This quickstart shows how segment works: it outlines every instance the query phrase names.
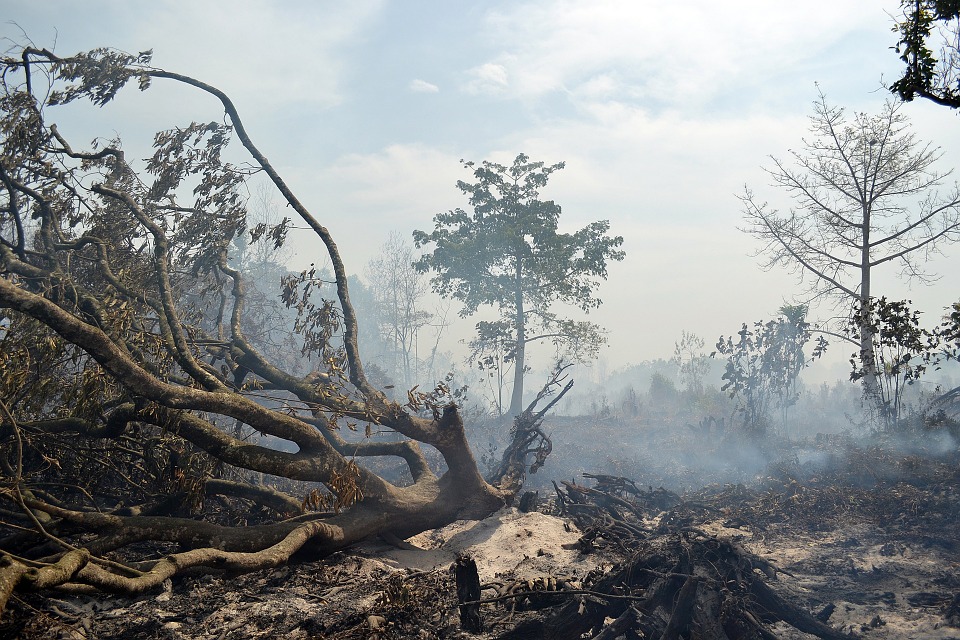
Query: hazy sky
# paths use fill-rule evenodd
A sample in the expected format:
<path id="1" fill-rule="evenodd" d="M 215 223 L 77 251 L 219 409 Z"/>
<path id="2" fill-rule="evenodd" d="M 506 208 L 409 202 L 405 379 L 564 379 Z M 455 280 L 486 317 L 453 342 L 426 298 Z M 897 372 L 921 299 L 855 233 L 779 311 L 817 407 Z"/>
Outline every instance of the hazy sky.
<path id="1" fill-rule="evenodd" d="M 433 214 L 466 204 L 454 181 L 471 178 L 458 159 L 510 161 L 519 151 L 549 163 L 567 161 L 542 195 L 561 203 L 566 231 L 604 217 L 625 240 L 626 261 L 614 264 L 600 294 L 605 304 L 590 316 L 611 331 L 606 368 L 670 355 L 683 330 L 696 332 L 712 346 L 718 335 L 735 333 L 742 322 L 769 318 L 798 288 L 787 273 L 761 271 L 751 253 L 758 245 L 740 231 L 739 195 L 746 183 L 773 205 L 790 206 L 761 170 L 770 154 L 783 157 L 802 141 L 819 85 L 831 103 L 858 111 L 877 112 L 888 95 L 880 83 L 895 79 L 899 70 L 891 29 L 898 2 L 862 0 L 788 2 L 694 0 L 682 3 L 623 1 L 318 1 L 253 2 L 88 0 L 31 2 L 0 0 L 3 36 L 22 43 L 21 29 L 34 43 L 64 55 L 103 45 L 133 51 L 153 48 L 155 65 L 210 82 L 232 95 L 253 137 L 308 207 L 334 233 L 351 271 L 359 273 L 391 230 L 430 229 Z M 106 114 L 75 118 L 60 130 L 80 142 L 115 131 L 138 133 L 145 144 L 154 129 L 219 118 L 216 102 L 159 84 L 144 97 L 133 91 Z M 878 293 L 912 298 L 931 321 L 960 296 L 960 248 L 935 266 L 945 276 L 935 287 L 907 292 L 879 274 Z M 944 147 L 943 170 L 960 164 L 960 121 L 946 109 L 918 102 L 906 107 L 919 135 Z M 299 230 L 296 267 L 313 261 L 321 246 Z M 849 353 L 846 346 L 834 351 L 842 362 Z"/>

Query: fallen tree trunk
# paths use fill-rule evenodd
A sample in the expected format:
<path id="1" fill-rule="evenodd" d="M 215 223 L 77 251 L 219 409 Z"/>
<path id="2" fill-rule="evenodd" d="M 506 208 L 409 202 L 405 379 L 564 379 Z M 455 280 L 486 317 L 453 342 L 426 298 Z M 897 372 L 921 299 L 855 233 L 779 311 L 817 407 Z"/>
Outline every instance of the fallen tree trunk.
<path id="1" fill-rule="evenodd" d="M 524 414 L 534 422 L 516 429 L 503 476 L 488 483 L 478 470 L 453 393 L 442 382 L 429 392 L 410 390 L 405 402 L 392 400 L 367 378 L 359 349 L 357 316 L 351 304 L 345 263 L 330 233 L 296 196 L 252 140 L 230 98 L 214 86 L 151 66 L 149 52 L 132 55 L 103 48 L 67 58 L 30 46 L 0 60 L 0 201 L 0 546 L 0 611 L 16 588 L 58 586 L 138 594 L 188 569 L 249 570 L 277 566 L 304 550 L 327 554 L 379 533 L 401 538 L 460 519 L 483 518 L 514 500 L 533 456 L 533 472 L 550 452 L 549 441 L 538 428 L 546 410 L 535 412 L 536 402 L 553 392 L 551 383 Z M 133 79 L 146 91 L 153 82 L 173 82 L 216 98 L 223 109 L 187 126 L 159 132 L 144 171 L 136 172 L 118 143 L 97 142 L 90 150 L 77 149 L 46 117 L 82 98 L 104 108 Z M 268 240 L 279 249 L 291 223 L 248 225 L 246 180 L 253 172 L 266 176 L 286 205 L 323 243 L 333 274 L 279 272 L 280 295 L 250 296 L 251 280 L 237 265 L 237 247 Z M 249 166 L 234 166 L 222 154 L 232 138 L 249 153 Z M 288 321 L 283 345 L 275 348 L 271 326 L 278 318 Z M 428 459 L 420 445 L 436 450 L 442 460 Z M 383 457 L 402 468 L 387 474 Z"/>

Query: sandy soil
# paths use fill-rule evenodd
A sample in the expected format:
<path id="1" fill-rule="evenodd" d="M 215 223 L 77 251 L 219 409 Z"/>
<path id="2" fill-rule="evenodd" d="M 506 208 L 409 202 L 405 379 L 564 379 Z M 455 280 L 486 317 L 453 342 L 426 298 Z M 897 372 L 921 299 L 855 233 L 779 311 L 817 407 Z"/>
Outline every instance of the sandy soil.
<path id="1" fill-rule="evenodd" d="M 466 553 L 475 560 L 482 583 L 494 581 L 504 576 L 526 579 L 554 572 L 560 567 L 569 575 L 582 575 L 603 563 L 604 558 L 595 554 L 583 554 L 576 547 L 581 534 L 573 524 L 560 518 L 537 512 L 523 513 L 509 507 L 481 521 L 458 521 L 442 528 L 422 533 L 407 540 L 412 549 L 401 549 L 382 543 L 368 543 L 357 548 L 358 552 L 377 558 L 394 568 L 410 570 L 448 569 L 460 553 Z"/>
<path id="2" fill-rule="evenodd" d="M 582 553 L 576 548 L 580 533 L 567 520 L 542 513 L 522 513 L 508 508 L 481 522 L 459 522 L 412 537 L 402 549 L 375 541 L 325 559 L 243 576 L 208 576 L 180 579 L 162 591 L 135 599 L 50 596 L 27 601 L 38 610 L 21 634 L 35 638 L 156 638 L 175 639 L 282 638 L 292 640 L 315 638 L 493 638 L 522 617 L 544 612 L 512 612 L 500 605 L 485 605 L 484 616 L 488 631 L 478 636 L 461 633 L 450 566 L 458 553 L 468 553 L 476 560 L 482 582 L 503 584 L 545 576 L 567 576 L 572 582 L 611 569 L 619 559 L 615 554 Z M 960 591 L 960 555 L 952 542 L 934 537 L 898 536 L 895 529 L 852 519 L 844 525 L 814 533 L 796 533 L 794 529 L 714 519 L 697 523 L 702 532 L 739 541 L 745 549 L 769 560 L 782 571 L 771 584 L 778 592 L 815 614 L 832 605 L 829 625 L 871 639 L 920 638 L 960 638 L 960 628 L 947 625 L 943 613 L 951 598 Z M 780 638 L 810 638 L 782 624 L 772 629 Z"/>

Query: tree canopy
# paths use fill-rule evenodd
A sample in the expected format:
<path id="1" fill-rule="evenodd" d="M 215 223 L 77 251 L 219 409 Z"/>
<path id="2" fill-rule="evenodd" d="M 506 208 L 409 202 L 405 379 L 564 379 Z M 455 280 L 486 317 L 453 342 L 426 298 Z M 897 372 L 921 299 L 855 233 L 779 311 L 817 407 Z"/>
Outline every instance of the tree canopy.
<path id="1" fill-rule="evenodd" d="M 433 272 L 432 283 L 437 293 L 462 302 L 461 317 L 475 314 L 482 305 L 497 308 L 501 320 L 479 322 L 473 348 L 481 357 L 493 349 L 506 349 L 503 360 L 514 363 L 514 381 L 509 413 L 514 416 L 521 411 L 527 344 L 548 339 L 578 358 L 593 358 L 604 339 L 601 329 L 593 323 L 565 319 L 551 309 L 555 301 L 573 305 L 587 312 L 602 304 L 594 292 L 607 276 L 607 262 L 623 260 L 622 236 L 610 237 L 608 220 L 594 222 L 573 233 L 559 232 L 560 206 L 552 200 L 541 200 L 540 193 L 554 172 L 564 168 L 563 162 L 548 166 L 520 153 L 509 166 L 487 161 L 478 164 L 462 161 L 463 167 L 472 171 L 476 182 L 457 181 L 457 188 L 466 195 L 473 214 L 459 208 L 435 215 L 433 232 L 414 231 L 416 247 L 433 246 L 433 251 L 423 256 L 417 265 L 420 270 Z"/>

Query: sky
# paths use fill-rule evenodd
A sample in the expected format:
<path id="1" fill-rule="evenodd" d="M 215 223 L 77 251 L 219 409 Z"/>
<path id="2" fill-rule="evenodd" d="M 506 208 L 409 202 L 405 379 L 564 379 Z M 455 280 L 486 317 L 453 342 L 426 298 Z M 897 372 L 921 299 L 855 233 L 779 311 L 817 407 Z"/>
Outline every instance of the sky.
<path id="1" fill-rule="evenodd" d="M 232 96 L 253 139 L 315 216 L 333 232 L 351 272 L 360 273 L 392 231 L 431 230 L 433 215 L 467 204 L 454 183 L 471 177 L 459 160 L 510 162 L 520 152 L 547 163 L 566 162 L 541 195 L 562 205 L 561 230 L 572 231 L 596 219 L 609 219 L 612 233 L 624 236 L 625 261 L 612 264 L 598 295 L 605 303 L 589 317 L 609 330 L 609 346 L 602 354 L 604 370 L 671 355 L 682 331 L 696 333 L 711 347 L 720 335 L 735 334 L 742 323 L 769 319 L 800 290 L 793 275 L 758 268 L 757 241 L 743 233 L 740 195 L 748 184 L 761 199 L 786 211 L 791 203 L 772 186 L 762 168 L 802 144 L 818 92 L 851 112 L 877 113 L 889 95 L 882 85 L 899 77 L 892 28 L 898 2 L 867 0 L 784 2 L 691 0 L 680 4 L 631 0 L 282 1 L 47 0 L 43 2 L 0 0 L 0 30 L 5 46 L 29 40 L 63 55 L 103 46 L 131 51 L 154 50 L 153 64 L 212 83 Z M 159 82 L 146 95 L 131 90 L 101 114 L 90 108 L 64 121 L 59 130 L 77 141 L 119 132 L 127 149 L 148 144 L 154 130 L 221 118 L 214 100 Z M 910 288 L 879 272 L 875 291 L 913 300 L 931 324 L 960 296 L 960 245 L 929 266 L 943 276 L 933 287 Z M 942 171 L 960 165 L 960 123 L 950 110 L 918 101 L 905 107 L 919 137 L 943 147 Z M 319 241 L 302 230 L 292 231 L 295 268 L 323 260 Z M 838 344 L 821 378 L 844 377 L 849 348 Z M 474 324 L 467 318 L 449 331 L 452 349 Z"/>

